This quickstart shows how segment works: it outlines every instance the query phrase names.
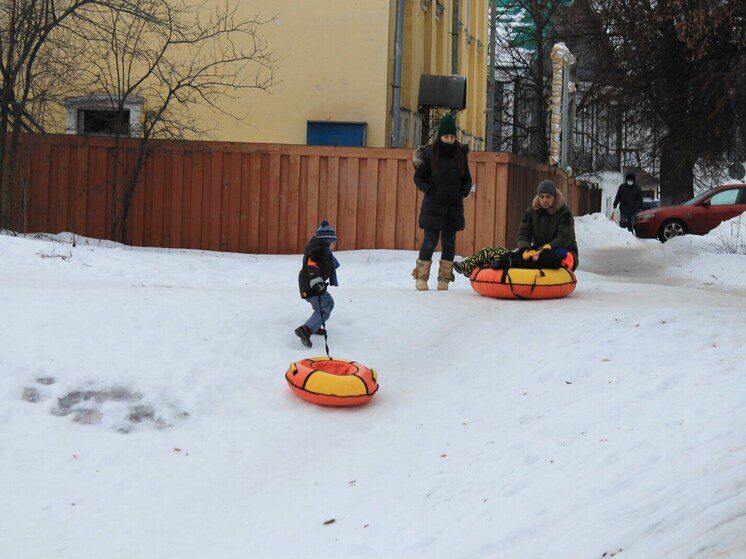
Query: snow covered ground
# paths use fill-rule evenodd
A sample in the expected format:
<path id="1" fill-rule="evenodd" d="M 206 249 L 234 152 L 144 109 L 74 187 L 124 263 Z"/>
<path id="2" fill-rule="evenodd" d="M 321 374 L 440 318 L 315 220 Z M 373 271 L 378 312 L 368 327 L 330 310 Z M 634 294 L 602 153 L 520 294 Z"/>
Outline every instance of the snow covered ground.
<path id="1" fill-rule="evenodd" d="M 599 215 L 576 220 L 582 260 L 578 288 L 570 298 L 557 301 L 501 301 L 478 297 L 461 277 L 450 292 L 415 292 L 410 276 L 416 253 L 400 251 L 342 252 L 337 305 L 329 326 L 332 355 L 359 360 L 378 369 L 381 389 L 369 406 L 353 409 L 325 409 L 296 399 L 282 376 L 291 360 L 324 354 L 321 338 L 311 351 L 301 347 L 291 330 L 305 319 L 310 307 L 297 296 L 298 256 L 262 256 L 132 249 L 78 238 L 77 246 L 57 241 L 0 236 L 0 303 L 4 326 L 0 342 L 0 556 L 10 558 L 451 558 L 744 558 L 746 548 L 746 255 L 713 253 L 708 238 L 685 237 L 666 244 L 637 240 Z"/>

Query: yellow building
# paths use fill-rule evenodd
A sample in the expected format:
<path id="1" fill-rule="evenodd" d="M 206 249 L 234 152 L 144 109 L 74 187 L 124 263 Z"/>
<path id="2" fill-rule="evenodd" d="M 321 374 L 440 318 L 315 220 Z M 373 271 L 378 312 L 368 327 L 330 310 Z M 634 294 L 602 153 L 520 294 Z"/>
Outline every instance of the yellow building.
<path id="1" fill-rule="evenodd" d="M 402 95 L 402 109 L 406 116 L 410 114 L 406 146 L 410 147 L 419 141 L 418 105 L 420 76 L 457 74 L 467 78 L 467 108 L 459 114 L 457 121 L 460 131 L 458 140 L 470 144 L 473 149 L 484 149 L 486 115 L 488 0 L 458 0 L 458 36 L 453 33 L 454 0 L 405 0 Z M 389 4 L 391 20 L 389 26 L 390 46 L 387 84 L 393 82 L 393 53 L 396 1 Z M 391 94 L 387 99 L 387 114 L 390 114 L 391 100 Z M 453 64 L 455 49 L 457 69 Z"/>
<path id="2" fill-rule="evenodd" d="M 275 75 L 278 82 L 270 92 L 238 91 L 235 101 L 224 101 L 227 113 L 248 115 L 240 122 L 202 107 L 193 108 L 194 115 L 216 140 L 299 144 L 316 143 L 319 133 L 323 143 L 345 143 L 348 134 L 359 134 L 358 143 L 370 147 L 391 147 L 395 40 L 397 0 L 238 0 L 239 16 L 275 17 L 262 29 L 277 60 Z M 483 149 L 485 129 L 487 31 L 487 0 L 458 0 L 458 35 L 453 34 L 454 0 L 403 0 L 404 13 L 401 84 L 400 147 L 413 147 L 421 141 L 421 123 L 418 104 L 420 76 L 424 74 L 448 75 L 453 73 L 453 52 L 457 57 L 457 73 L 467 79 L 467 108 L 459 114 L 460 139 L 475 149 Z M 81 132 L 82 115 L 95 99 L 94 95 L 71 99 L 68 105 L 67 132 Z M 147 100 L 138 98 L 130 109 L 130 121 L 139 117 L 141 104 L 147 105 Z"/>

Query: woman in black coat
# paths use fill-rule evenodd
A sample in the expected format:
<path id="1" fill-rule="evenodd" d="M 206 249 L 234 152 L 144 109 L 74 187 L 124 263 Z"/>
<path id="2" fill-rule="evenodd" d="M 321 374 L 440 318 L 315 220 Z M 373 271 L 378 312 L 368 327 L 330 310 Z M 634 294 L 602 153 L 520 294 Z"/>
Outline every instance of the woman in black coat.
<path id="1" fill-rule="evenodd" d="M 465 228 L 463 200 L 471 192 L 472 180 L 468 164 L 468 146 L 460 144 L 456 139 L 457 130 L 454 118 L 447 114 L 439 123 L 437 136 L 430 145 L 421 147 L 415 153 L 413 159 L 415 166 L 414 181 L 418 189 L 425 194 L 419 217 L 419 227 L 426 232 L 419 254 L 416 267 L 412 273 L 418 290 L 427 290 L 432 256 L 440 239 L 442 251 L 438 274 L 438 290 L 447 290 L 449 282 L 453 281 L 453 261 L 455 254 L 455 240 L 457 232 Z"/>

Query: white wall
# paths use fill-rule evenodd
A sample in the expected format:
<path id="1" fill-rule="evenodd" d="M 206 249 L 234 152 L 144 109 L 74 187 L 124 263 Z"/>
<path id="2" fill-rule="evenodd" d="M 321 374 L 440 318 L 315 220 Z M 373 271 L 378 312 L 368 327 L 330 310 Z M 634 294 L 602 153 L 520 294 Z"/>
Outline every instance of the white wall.
<path id="1" fill-rule="evenodd" d="M 608 217 L 611 215 L 613 203 L 615 197 L 619 186 L 623 181 L 624 177 L 623 173 L 615 171 L 607 171 L 593 174 L 587 174 L 577 177 L 581 179 L 598 184 L 602 190 L 601 207 L 601 212 Z"/>
<path id="2" fill-rule="evenodd" d="M 613 202 L 619 186 L 624 181 L 624 175 L 620 172 L 605 172 L 601 174 L 601 180 L 600 185 L 602 189 L 602 209 L 606 216 L 610 216 L 612 211 Z"/>

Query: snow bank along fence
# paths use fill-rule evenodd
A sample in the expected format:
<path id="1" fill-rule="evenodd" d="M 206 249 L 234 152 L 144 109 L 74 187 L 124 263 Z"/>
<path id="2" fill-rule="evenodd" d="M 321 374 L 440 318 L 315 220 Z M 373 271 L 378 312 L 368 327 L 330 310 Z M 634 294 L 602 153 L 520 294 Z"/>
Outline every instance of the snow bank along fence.
<path id="1" fill-rule="evenodd" d="M 127 244 L 142 246 L 262 253 L 300 253 L 322 218 L 333 222 L 339 235 L 338 250 L 367 249 L 418 249 L 423 234 L 416 224 L 422 197 L 413 184 L 412 149 L 344 148 L 291 145 L 185 141 L 156 141 L 136 190 L 128 220 Z M 114 142 L 113 138 L 65 135 L 25 135 L 22 140 L 19 169 L 11 190 L 12 226 L 15 231 L 56 233 L 66 231 L 93 238 L 110 238 L 113 195 Z M 601 210 L 598 193 L 581 185 L 539 162 L 505 153 L 471 152 L 470 158 L 471 173 L 477 188 L 465 203 L 467 228 L 458 238 L 458 252 L 465 255 L 489 243 L 513 246 L 520 221 L 541 180 L 552 177 L 566 194 L 575 215 Z M 137 140 L 125 139 L 122 152 L 127 174 L 133 169 Z"/>

